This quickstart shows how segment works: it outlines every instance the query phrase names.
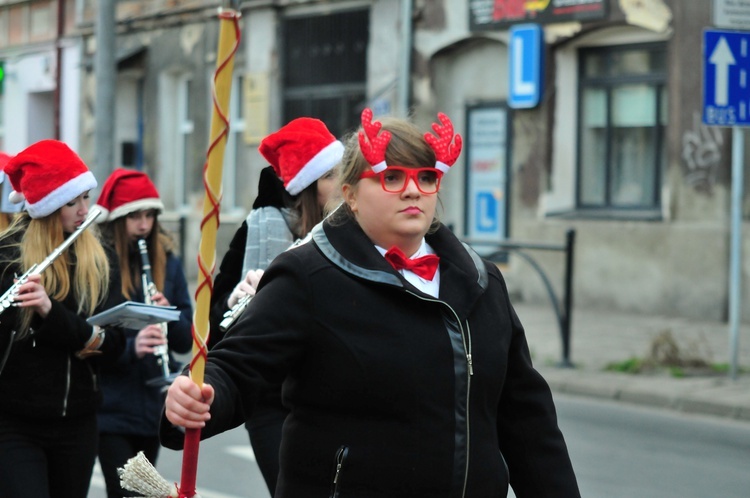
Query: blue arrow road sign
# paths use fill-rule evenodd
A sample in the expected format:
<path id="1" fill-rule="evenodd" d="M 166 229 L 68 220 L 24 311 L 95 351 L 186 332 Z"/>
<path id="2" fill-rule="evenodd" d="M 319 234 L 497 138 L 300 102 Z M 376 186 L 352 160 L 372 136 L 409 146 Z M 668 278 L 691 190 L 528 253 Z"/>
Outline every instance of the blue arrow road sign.
<path id="1" fill-rule="evenodd" d="M 748 78 L 750 71 L 750 32 L 740 32 L 713 30 L 705 30 L 704 34 L 703 55 L 703 122 L 708 125 L 727 126 L 750 126 L 750 82 Z"/>
<path id="2" fill-rule="evenodd" d="M 539 103 L 542 92 L 543 34 L 541 27 L 537 24 L 519 24 L 511 27 L 510 31 L 509 52 L 509 90 L 508 105 L 512 108 L 533 108 Z"/>

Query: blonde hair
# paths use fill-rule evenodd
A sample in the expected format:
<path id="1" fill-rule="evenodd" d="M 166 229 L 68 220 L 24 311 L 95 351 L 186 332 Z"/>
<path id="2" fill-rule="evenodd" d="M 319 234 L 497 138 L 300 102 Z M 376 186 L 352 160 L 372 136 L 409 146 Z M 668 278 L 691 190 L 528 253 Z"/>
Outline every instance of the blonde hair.
<path id="1" fill-rule="evenodd" d="M 4 231 L 5 230 L 9 227 L 13 220 L 15 215 L 14 213 L 10 213 L 0 212 L 0 232 Z"/>
<path id="2" fill-rule="evenodd" d="M 388 130 L 391 134 L 391 138 L 386 149 L 385 159 L 387 164 L 409 167 L 433 167 L 436 163 L 436 157 L 433 149 L 425 139 L 423 133 L 412 123 L 406 120 L 392 117 L 385 117 L 378 119 L 382 124 L 381 132 Z M 361 128 L 344 139 L 345 150 L 341 165 L 342 170 L 339 179 L 338 191 L 342 191 L 344 184 L 356 189 L 362 173 L 371 168 L 361 151 L 358 136 Z M 356 218 L 346 202 L 331 218 L 332 223 L 340 223 L 348 219 L 352 220 Z M 437 216 L 432 222 L 429 232 L 434 232 L 440 223 Z"/>
<path id="3" fill-rule="evenodd" d="M 65 300 L 72 290 L 78 306 L 77 313 L 91 316 L 97 306 L 105 300 L 109 289 L 110 273 L 109 261 L 99 239 L 97 227 L 90 227 L 81 233 L 70 247 L 61 253 L 43 273 L 41 282 L 50 298 L 59 301 Z M 64 241 L 64 234 L 59 209 L 48 216 L 33 219 L 26 213 L 17 216 L 7 230 L 2 233 L 2 239 L 0 243 L 3 247 L 16 248 L 16 259 L 6 263 L 20 268 L 24 272 L 34 265 L 40 263 Z M 21 313 L 18 340 L 27 335 L 33 313 L 32 309 L 23 309 Z M 75 271 L 71 279 L 69 268 L 75 264 Z M 8 239 L 15 242 L 3 244 Z"/>
<path id="4" fill-rule="evenodd" d="M 111 241 L 118 256 L 121 278 L 121 292 L 130 299 L 140 299 L 144 296 L 135 296 L 135 282 L 141 280 L 141 265 L 139 260 L 136 264 L 131 264 L 129 247 L 131 243 L 126 224 L 127 214 L 103 225 L 102 229 L 106 238 Z M 147 246 L 153 281 L 157 289 L 163 290 L 166 277 L 166 269 L 167 253 L 174 251 L 174 243 L 170 236 L 162 229 L 158 221 L 158 213 L 155 213 L 153 226 L 149 236 L 145 238 Z"/>

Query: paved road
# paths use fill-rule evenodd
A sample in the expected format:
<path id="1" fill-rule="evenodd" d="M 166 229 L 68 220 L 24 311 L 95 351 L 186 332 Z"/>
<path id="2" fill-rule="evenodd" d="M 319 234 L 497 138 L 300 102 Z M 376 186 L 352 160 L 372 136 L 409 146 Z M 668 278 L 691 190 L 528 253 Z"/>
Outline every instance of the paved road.
<path id="1" fill-rule="evenodd" d="M 270 498 L 269 494 L 256 463 L 243 426 L 205 441 L 201 442 L 198 467 L 197 490 L 202 498 Z M 157 465 L 157 469 L 160 475 L 169 481 L 180 482 L 180 477 L 182 453 L 162 448 Z M 106 498 L 104 482 L 97 463 L 88 498 Z"/>
<path id="2" fill-rule="evenodd" d="M 634 497 L 655 498 L 747 498 L 750 494 L 750 424 L 720 418 L 681 414 L 673 411 L 631 406 L 614 402 L 556 395 L 560 424 L 567 441 L 583 497 L 630 498 Z"/>
<path id="3" fill-rule="evenodd" d="M 562 431 L 565 435 L 584 498 L 703 498 L 708 497 L 747 498 L 750 487 L 750 424 L 726 419 L 682 414 L 674 411 L 640 407 L 614 402 L 555 394 Z M 254 460 L 244 428 L 239 428 L 201 443 L 198 478 L 198 490 L 202 498 L 270 498 Z M 181 453 L 163 449 L 157 467 L 161 475 L 171 481 L 180 481 Z M 103 483 L 97 466 L 89 498 L 104 498 Z"/>

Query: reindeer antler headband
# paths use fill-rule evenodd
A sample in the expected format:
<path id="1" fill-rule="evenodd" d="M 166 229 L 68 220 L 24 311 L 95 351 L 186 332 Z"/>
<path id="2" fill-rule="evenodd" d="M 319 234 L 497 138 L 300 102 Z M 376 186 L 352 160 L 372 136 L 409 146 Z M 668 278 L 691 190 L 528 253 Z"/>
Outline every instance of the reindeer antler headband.
<path id="1" fill-rule="evenodd" d="M 454 134 L 453 124 L 445 113 L 438 113 L 439 123 L 433 123 L 432 128 L 437 136 L 430 133 L 425 133 L 424 137 L 433 150 L 436 156 L 435 168 L 446 173 L 456 161 L 462 149 L 462 137 L 458 134 Z M 380 133 L 382 123 L 372 121 L 373 113 L 370 108 L 365 108 L 361 115 L 361 119 L 363 130 L 359 132 L 358 136 L 361 152 L 370 165 L 375 173 L 380 173 L 387 168 L 385 157 L 386 148 L 391 138 L 391 133 L 387 130 Z"/>

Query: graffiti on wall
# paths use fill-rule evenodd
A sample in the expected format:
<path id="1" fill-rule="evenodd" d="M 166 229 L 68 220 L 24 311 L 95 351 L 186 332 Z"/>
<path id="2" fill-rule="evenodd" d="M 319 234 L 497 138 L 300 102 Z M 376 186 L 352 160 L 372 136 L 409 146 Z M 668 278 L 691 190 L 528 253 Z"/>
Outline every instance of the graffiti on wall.
<path id="1" fill-rule="evenodd" d="M 715 183 L 721 159 L 721 150 L 723 142 L 723 137 L 720 129 L 702 124 L 700 112 L 693 112 L 693 128 L 686 130 L 682 137 L 682 159 L 685 165 L 685 177 L 686 183 L 700 190 L 709 190 Z"/>

